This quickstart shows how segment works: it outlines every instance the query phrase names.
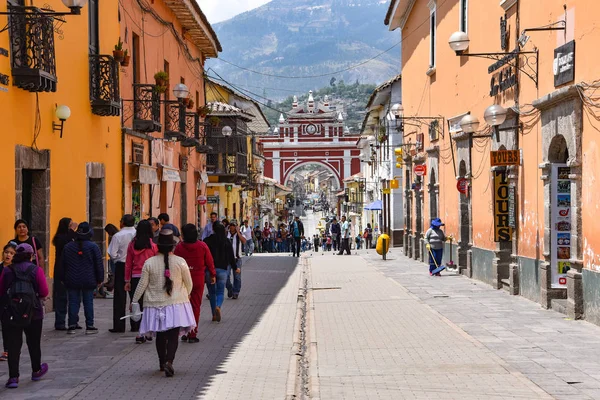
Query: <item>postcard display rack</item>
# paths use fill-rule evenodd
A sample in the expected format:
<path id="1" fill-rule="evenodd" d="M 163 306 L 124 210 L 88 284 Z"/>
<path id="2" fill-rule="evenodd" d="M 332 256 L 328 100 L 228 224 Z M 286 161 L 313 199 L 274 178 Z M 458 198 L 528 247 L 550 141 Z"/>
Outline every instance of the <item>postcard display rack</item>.
<path id="1" fill-rule="evenodd" d="M 551 275 L 553 288 L 566 288 L 567 282 L 566 275 L 571 266 L 570 260 L 571 256 L 571 182 L 569 178 L 570 168 L 565 164 L 554 164 L 552 170 L 551 203 L 552 207 L 551 214 L 552 231 L 551 232 Z"/>

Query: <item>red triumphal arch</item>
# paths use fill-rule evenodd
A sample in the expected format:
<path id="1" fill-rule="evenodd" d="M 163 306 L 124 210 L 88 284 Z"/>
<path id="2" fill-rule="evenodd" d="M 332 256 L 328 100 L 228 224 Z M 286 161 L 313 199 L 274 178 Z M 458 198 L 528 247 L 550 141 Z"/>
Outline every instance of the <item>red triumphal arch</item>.
<path id="1" fill-rule="evenodd" d="M 299 105 L 295 96 L 292 108 L 287 114 L 287 120 L 282 113 L 280 117 L 278 127 L 274 128 L 272 135 L 260 137 L 264 146 L 265 166 L 263 175 L 273 178 L 282 184 L 286 184 L 293 171 L 305 164 L 314 163 L 321 164 L 331 171 L 338 180 L 339 188 L 343 187 L 343 179 L 360 172 L 359 150 L 356 145 L 359 138 L 359 134 L 351 134 L 344 125 L 343 110 L 330 106 L 327 96 L 320 102 L 315 102 L 311 90 L 306 104 Z"/>

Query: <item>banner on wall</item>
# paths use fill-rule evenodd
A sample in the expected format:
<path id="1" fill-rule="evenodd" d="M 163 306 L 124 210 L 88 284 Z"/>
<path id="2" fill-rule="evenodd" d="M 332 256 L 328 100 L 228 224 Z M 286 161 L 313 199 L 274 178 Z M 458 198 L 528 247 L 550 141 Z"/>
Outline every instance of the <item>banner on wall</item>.
<path id="1" fill-rule="evenodd" d="M 570 168 L 565 164 L 554 164 L 552 170 L 551 197 L 552 206 L 551 221 L 551 276 L 553 288 L 565 288 L 567 284 L 566 274 L 571 267 L 571 204 L 571 182 L 569 178 Z"/>
<path id="2" fill-rule="evenodd" d="M 493 170 L 494 186 L 494 234 L 495 242 L 508 242 L 512 241 L 513 231 L 513 227 L 510 226 L 510 210 L 509 203 L 510 193 L 508 178 L 508 172 L 505 170 Z"/>

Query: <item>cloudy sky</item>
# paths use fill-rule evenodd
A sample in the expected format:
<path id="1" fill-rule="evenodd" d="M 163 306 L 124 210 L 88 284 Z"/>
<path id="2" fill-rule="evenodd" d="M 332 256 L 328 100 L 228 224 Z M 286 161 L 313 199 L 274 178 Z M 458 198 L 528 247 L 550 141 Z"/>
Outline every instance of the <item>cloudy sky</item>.
<path id="1" fill-rule="evenodd" d="M 267 3 L 272 0 L 197 0 L 198 3 L 212 25 L 213 24 L 228 19 L 236 15 L 255 8 Z"/>

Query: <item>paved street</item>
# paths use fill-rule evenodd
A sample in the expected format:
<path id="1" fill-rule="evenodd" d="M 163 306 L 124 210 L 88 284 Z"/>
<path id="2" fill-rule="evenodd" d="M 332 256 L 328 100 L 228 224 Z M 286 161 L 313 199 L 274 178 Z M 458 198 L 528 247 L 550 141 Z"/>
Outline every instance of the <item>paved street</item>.
<path id="1" fill-rule="evenodd" d="M 14 399 L 140 398 L 151 399 L 287 399 L 298 398 L 333 399 L 599 399 L 600 392 L 600 328 L 587 322 L 567 320 L 562 314 L 542 309 L 535 303 L 494 290 L 484 284 L 448 273 L 439 278 L 428 277 L 426 265 L 404 258 L 396 248 L 385 262 L 372 250 L 346 256 L 308 252 L 299 260 L 286 255 L 255 255 L 245 263 L 242 295 L 238 301 L 226 300 L 222 324 L 211 323 L 209 309 L 203 308 L 199 344 L 181 343 L 175 363 L 176 377 L 170 381 L 158 372 L 154 344 L 134 345 L 134 333 L 115 335 L 108 333 L 111 301 L 95 300 L 100 335 L 87 337 L 83 333 L 73 336 L 51 330 L 52 314 L 48 315 L 43 342 L 44 360 L 50 363 L 50 373 L 40 382 L 29 382 L 28 356 L 24 356 L 22 372 L 24 378 L 18 390 L 0 389 L 0 397 Z M 315 226 L 312 218 L 305 221 L 308 235 Z M 6 379 L 7 365 L 0 365 L 0 379 Z"/>
<path id="2" fill-rule="evenodd" d="M 285 398 L 293 334 L 299 271 L 296 267 L 298 260 L 291 257 L 258 256 L 250 258 L 244 266 L 242 294 L 238 300 L 225 300 L 221 324 L 212 323 L 208 301 L 203 302 L 199 332 L 200 344 L 180 343 L 174 365 L 177 373 L 171 381 L 158 371 L 158 363 L 154 343 L 139 345 L 134 344 L 135 333 L 109 334 L 112 300 L 96 300 L 97 326 L 101 333 L 93 337 L 84 334 L 70 335 L 52 330 L 53 314 L 46 316 L 43 343 L 43 360 L 49 363 L 50 371 L 42 381 L 30 382 L 30 365 L 25 345 L 22 363 L 20 388 L 9 391 L 1 385 L 0 398 L 21 399 L 190 399 L 201 395 L 205 399 Z M 7 365 L 4 361 L 0 366 L 0 380 L 4 383 L 7 378 Z"/>

